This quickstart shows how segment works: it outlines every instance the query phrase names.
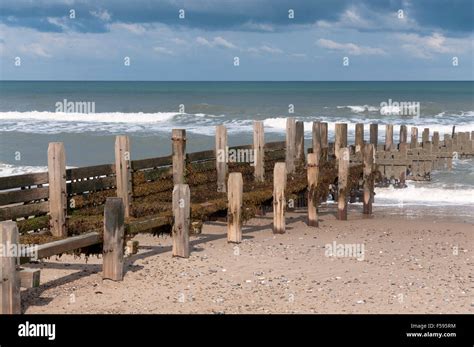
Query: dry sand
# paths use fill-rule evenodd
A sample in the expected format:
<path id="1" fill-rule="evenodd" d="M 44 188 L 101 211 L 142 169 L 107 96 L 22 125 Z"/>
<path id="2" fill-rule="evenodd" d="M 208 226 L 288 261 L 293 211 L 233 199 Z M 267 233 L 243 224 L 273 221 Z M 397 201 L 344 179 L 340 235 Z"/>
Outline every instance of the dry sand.
<path id="1" fill-rule="evenodd" d="M 227 243 L 225 222 L 212 222 L 205 224 L 202 235 L 191 238 L 192 253 L 189 259 L 171 258 L 171 237 L 136 236 L 140 243 L 139 253 L 126 259 L 124 282 L 115 282 L 101 278 L 101 259 L 93 256 L 87 260 L 67 255 L 28 266 L 41 268 L 41 287 L 22 291 L 22 305 L 25 313 L 474 313 L 473 278 L 474 229 L 472 224 L 464 222 L 448 222 L 433 218 L 409 220 L 399 217 L 361 219 L 360 213 L 350 213 L 348 221 L 336 221 L 332 214 L 323 214 L 319 229 L 307 227 L 304 213 L 287 213 L 287 234 L 275 235 L 271 232 L 272 214 L 249 221 L 244 227 L 243 243 L 236 245 Z M 325 244 L 364 244 L 364 260 L 360 261 L 353 257 L 326 257 Z"/>

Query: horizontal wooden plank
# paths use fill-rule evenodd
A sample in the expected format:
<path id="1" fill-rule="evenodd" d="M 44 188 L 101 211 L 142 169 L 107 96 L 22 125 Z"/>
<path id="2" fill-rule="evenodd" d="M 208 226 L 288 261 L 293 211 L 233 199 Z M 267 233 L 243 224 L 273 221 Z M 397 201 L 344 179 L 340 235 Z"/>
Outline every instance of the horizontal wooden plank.
<path id="1" fill-rule="evenodd" d="M 24 205 L 20 205 L 8 207 L 0 208 L 0 221 L 9 220 L 25 217 L 34 216 L 40 215 L 49 212 L 49 202 L 40 202 L 42 203 L 37 203 Z"/>
<path id="2" fill-rule="evenodd" d="M 3 190 L 35 185 L 48 183 L 48 172 L 42 172 L 38 173 L 34 173 L 18 175 L 2 177 L 0 177 L 0 190 Z"/>
<path id="3" fill-rule="evenodd" d="M 264 144 L 264 149 L 267 150 L 276 150 L 281 149 L 286 147 L 286 142 L 284 141 L 276 141 L 272 142 L 269 142 Z"/>
<path id="4" fill-rule="evenodd" d="M 0 206 L 5 205 L 22 202 L 27 202 L 35 200 L 44 199 L 49 197 L 49 187 L 44 187 L 40 188 L 35 188 L 29 189 L 0 192 Z"/>
<path id="5" fill-rule="evenodd" d="M 66 174 L 67 180 L 75 180 L 85 178 L 115 174 L 115 165 L 111 164 L 105 164 L 101 165 L 91 166 L 75 168 L 66 170 Z"/>
<path id="6" fill-rule="evenodd" d="M 67 238 L 62 240 L 55 241 L 35 246 L 37 253 L 37 258 L 39 259 L 48 257 L 71 251 L 77 249 L 90 246 L 101 242 L 101 238 L 99 233 L 95 232 L 85 234 L 81 235 Z M 24 255 L 34 254 L 33 250 L 29 248 L 25 250 Z"/>
<path id="7" fill-rule="evenodd" d="M 203 151 L 191 153 L 187 154 L 187 161 L 189 162 L 193 162 L 198 161 L 215 159 L 216 158 L 215 151 L 213 150 L 206 150 L 208 151 Z"/>
<path id="8" fill-rule="evenodd" d="M 163 166 L 172 165 L 172 156 L 170 155 L 168 156 L 162 157 L 152 158 L 137 160 L 132 160 L 131 162 L 132 170 L 136 171 L 137 170 L 160 167 Z"/>
<path id="9" fill-rule="evenodd" d="M 82 181 L 79 181 L 67 183 L 67 188 L 68 194 L 75 194 L 87 192 L 91 192 L 109 188 L 112 188 L 116 186 L 116 176 L 110 177 L 104 177 Z"/>

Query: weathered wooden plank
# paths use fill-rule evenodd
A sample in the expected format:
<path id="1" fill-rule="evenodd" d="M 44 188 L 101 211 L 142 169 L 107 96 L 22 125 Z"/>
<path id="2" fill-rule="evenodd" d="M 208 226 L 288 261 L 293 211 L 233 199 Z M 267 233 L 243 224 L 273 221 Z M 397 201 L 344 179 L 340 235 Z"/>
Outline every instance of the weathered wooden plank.
<path id="1" fill-rule="evenodd" d="M 228 181 L 228 203 L 227 226 L 227 238 L 228 242 L 236 243 L 240 243 L 242 240 L 242 218 L 241 214 L 243 198 L 243 181 L 241 173 L 233 172 L 235 173 L 230 173 Z"/>
<path id="2" fill-rule="evenodd" d="M 364 124 L 362 123 L 357 123 L 355 126 L 355 151 L 358 152 L 362 151 L 364 144 Z"/>
<path id="3" fill-rule="evenodd" d="M 363 188 L 363 215 L 372 215 L 372 206 L 374 194 L 374 179 L 373 175 L 374 153 L 374 144 L 370 144 L 364 147 L 363 154 L 363 177 L 364 181 Z"/>
<path id="4" fill-rule="evenodd" d="M 40 283 L 40 273 L 41 273 L 40 269 L 22 268 L 19 272 L 20 281 L 21 283 L 21 287 L 26 288 L 32 288 L 39 287 Z"/>
<path id="5" fill-rule="evenodd" d="M 228 168 L 227 159 L 227 128 L 223 125 L 216 126 L 215 142 L 216 160 L 217 182 L 217 192 L 226 192 L 226 180 Z M 182 182 L 173 182 L 176 183 L 184 183 Z"/>
<path id="6" fill-rule="evenodd" d="M 44 184 L 48 183 L 48 172 L 41 172 L 39 173 L 34 173 L 18 175 L 2 177 L 0 177 L 0 190 L 12 189 L 17 188 L 25 187 L 35 185 Z"/>
<path id="7" fill-rule="evenodd" d="M 79 181 L 67 183 L 67 190 L 69 194 L 78 194 L 86 192 L 90 192 L 99 191 L 105 189 L 111 189 L 116 187 L 116 178 L 112 176 L 113 177 L 104 177 L 82 181 Z"/>
<path id="8" fill-rule="evenodd" d="M 24 205 L 20 205 L 8 207 L 0 208 L 0 221 L 9 220 L 25 217 L 34 216 L 45 214 L 49 212 L 49 202 L 45 201 L 45 202 Z"/>
<path id="9" fill-rule="evenodd" d="M 174 187 L 172 201 L 174 221 L 172 233 L 173 237 L 173 244 L 172 253 L 173 257 L 178 257 L 189 258 L 189 238 L 190 216 L 190 192 L 188 184 L 176 184 Z"/>
<path id="10" fill-rule="evenodd" d="M 344 147 L 339 149 L 338 168 L 338 208 L 337 219 L 342 220 L 347 220 L 347 204 L 348 186 L 349 166 L 349 162 L 350 156 L 348 147 Z"/>
<path id="11" fill-rule="evenodd" d="M 274 183 L 273 192 L 273 232 L 278 234 L 285 233 L 286 228 L 285 215 L 286 206 L 285 191 L 286 187 L 287 175 L 286 164 L 280 162 L 275 164 L 274 169 L 273 179 Z"/>
<path id="12" fill-rule="evenodd" d="M 110 175 L 115 174 L 115 164 L 102 164 L 104 165 L 99 165 L 66 169 L 66 176 L 67 180 L 76 180 L 80 179 L 87 178 L 102 176 L 106 176 Z"/>
<path id="13" fill-rule="evenodd" d="M 308 194 L 308 225 L 311 226 L 318 227 L 319 223 L 318 218 L 318 204 L 319 204 L 317 192 L 319 175 L 319 165 L 321 154 L 321 148 L 317 146 L 315 153 L 308 154 L 307 159 L 308 164 L 307 165 Z"/>
<path id="14" fill-rule="evenodd" d="M 295 169 L 296 145 L 296 122 L 294 118 L 288 117 L 286 125 L 286 167 L 288 173 L 293 173 Z"/>
<path id="15" fill-rule="evenodd" d="M 132 170 L 134 171 L 146 169 L 157 168 L 163 166 L 168 166 L 172 165 L 172 155 L 167 156 L 154 158 L 150 158 L 137 160 L 132 160 L 131 162 Z"/>
<path id="16" fill-rule="evenodd" d="M 103 278 L 118 281 L 123 280 L 124 256 L 124 225 L 125 207 L 121 198 L 117 197 L 109 197 L 106 201 L 104 211 L 104 224 L 103 257 Z"/>
<path id="17" fill-rule="evenodd" d="M 130 217 L 130 206 L 132 199 L 132 180 L 130 160 L 131 159 L 130 146 L 130 141 L 128 136 L 120 135 L 116 136 L 115 147 L 115 157 L 116 179 L 116 191 L 117 197 L 121 198 L 123 203 L 124 208 L 125 218 Z"/>
<path id="18" fill-rule="evenodd" d="M 254 121 L 253 126 L 253 147 L 255 158 L 254 157 L 255 162 L 254 177 L 257 182 L 263 182 L 265 173 L 264 158 L 264 147 L 265 143 L 264 138 L 264 126 L 263 121 Z"/>
<path id="19" fill-rule="evenodd" d="M 216 155 L 215 150 L 208 150 L 204 151 L 189 153 L 186 156 L 186 161 L 188 164 L 194 162 L 201 161 L 214 160 L 216 159 Z"/>
<path id="20" fill-rule="evenodd" d="M 184 183 L 185 160 L 186 146 L 186 131 L 183 129 L 172 129 L 172 152 L 173 158 L 172 162 L 173 168 L 173 184 L 180 184 Z"/>
<path id="21" fill-rule="evenodd" d="M 18 190 L 4 192 L 0 192 L 0 206 L 23 202 L 29 202 L 35 200 L 46 199 L 49 195 L 49 187 L 43 187 L 41 188 L 34 188 L 30 189 Z"/>
<path id="22" fill-rule="evenodd" d="M 64 144 L 60 142 L 51 142 L 48 147 L 48 163 L 49 185 L 49 199 L 50 225 L 50 230 L 53 236 L 58 236 L 62 237 L 67 235 L 66 217 L 67 207 L 66 167 L 66 160 Z"/>
<path id="23" fill-rule="evenodd" d="M 284 149 L 285 147 L 285 141 L 276 141 L 272 142 L 269 142 L 264 144 L 264 148 L 266 151 L 269 150 L 273 150 Z"/>
<path id="24" fill-rule="evenodd" d="M 7 254 L 1 254 L 0 259 L 0 314 L 21 314 L 20 278 L 17 269 L 18 261 L 18 257 Z M 0 222 L 0 243 L 3 251 L 10 249 L 10 245 L 19 245 L 19 239 L 18 230 L 15 222 Z"/>

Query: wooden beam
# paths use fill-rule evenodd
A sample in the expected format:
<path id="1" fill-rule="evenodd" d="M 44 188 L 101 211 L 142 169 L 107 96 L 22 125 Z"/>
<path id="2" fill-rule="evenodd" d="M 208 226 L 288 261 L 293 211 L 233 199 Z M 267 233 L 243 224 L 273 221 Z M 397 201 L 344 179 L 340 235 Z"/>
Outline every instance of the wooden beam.
<path id="1" fill-rule="evenodd" d="M 123 280 L 124 256 L 124 205 L 121 198 L 113 197 L 109 197 L 106 201 L 104 211 L 104 230 L 103 253 L 103 278 L 118 281 Z"/>
<path id="2" fill-rule="evenodd" d="M 184 184 L 185 157 L 186 147 L 186 131 L 183 129 L 172 129 L 172 153 L 173 161 L 172 159 L 173 171 L 173 184 Z"/>
<path id="3" fill-rule="evenodd" d="M 291 118 L 287 118 L 286 129 L 286 166 L 289 173 L 293 173 L 295 170 L 296 145 L 296 123 L 295 119 L 290 117 Z"/>
<path id="4" fill-rule="evenodd" d="M 0 222 L 0 243 L 2 246 L 2 253 L 7 251 L 7 254 L 1 254 L 0 259 L 0 314 L 21 314 L 20 282 L 20 278 L 17 271 L 18 259 L 17 255 L 13 254 L 8 254 L 13 246 L 19 247 L 19 237 L 16 222 L 10 221 Z"/>
<path id="5" fill-rule="evenodd" d="M 376 151 L 378 144 L 378 125 L 377 123 L 373 123 L 371 124 L 370 125 L 370 144 L 373 144 Z"/>
<path id="6" fill-rule="evenodd" d="M 286 206 L 285 193 L 287 177 L 286 163 L 279 162 L 275 164 L 273 178 L 274 182 L 273 195 L 273 233 L 285 233 L 286 228 L 285 223 L 285 212 Z"/>
<path id="7" fill-rule="evenodd" d="M 217 182 L 217 192 L 226 192 L 226 180 L 228 167 L 227 158 L 227 128 L 223 125 L 216 126 L 215 142 L 216 160 Z"/>
<path id="8" fill-rule="evenodd" d="M 243 198 L 243 183 L 242 174 L 239 172 L 234 172 L 229 175 L 228 184 L 228 197 L 227 230 L 227 236 L 228 242 L 239 243 L 242 241 L 242 220 L 241 213 Z"/>
<path id="9" fill-rule="evenodd" d="M 297 121 L 296 124 L 295 144 L 296 148 L 296 164 L 300 169 L 303 165 L 304 167 L 305 160 L 304 139 L 304 122 L 300 121 Z"/>
<path id="10" fill-rule="evenodd" d="M 66 160 L 64 146 L 62 142 L 49 143 L 48 150 L 48 163 L 49 185 L 49 201 L 50 223 L 50 230 L 53 236 L 64 237 L 67 235 L 66 219 L 67 201 L 66 178 Z"/>
<path id="11" fill-rule="evenodd" d="M 253 126 L 253 139 L 254 161 L 255 167 L 254 171 L 254 175 L 255 181 L 260 182 L 264 182 L 265 167 L 264 166 L 264 150 L 265 146 L 264 133 L 264 126 L 263 121 L 254 121 Z"/>
<path id="12" fill-rule="evenodd" d="M 374 159 L 375 149 L 373 144 L 368 144 L 370 145 L 365 146 L 363 153 L 363 177 L 364 181 L 363 186 L 363 215 L 372 215 L 372 206 L 374 194 L 374 178 L 373 174 L 374 170 Z"/>
<path id="13" fill-rule="evenodd" d="M 407 126 L 405 125 L 400 125 L 399 138 L 399 142 L 400 144 L 405 143 L 407 143 Z"/>
<path id="14" fill-rule="evenodd" d="M 417 148 L 418 146 L 418 128 L 416 127 L 411 127 L 411 137 L 410 148 Z"/>
<path id="15" fill-rule="evenodd" d="M 388 124 L 386 125 L 385 144 L 385 151 L 391 151 L 393 148 L 393 124 Z"/>
<path id="16" fill-rule="evenodd" d="M 317 153 L 321 156 L 322 145 L 321 132 L 321 123 L 316 121 L 312 123 L 312 147 L 313 153 Z"/>
<path id="17" fill-rule="evenodd" d="M 339 165 L 338 170 L 338 211 L 337 218 L 340 220 L 347 220 L 347 202 L 348 186 L 349 164 L 349 148 L 345 147 L 340 149 L 339 153 L 338 164 Z"/>
<path id="18" fill-rule="evenodd" d="M 131 166 L 130 162 L 131 160 L 130 143 L 129 136 L 120 135 L 116 136 L 115 147 L 115 157 L 116 177 L 116 181 L 117 197 L 121 198 L 124 206 L 125 216 L 127 219 L 130 215 L 130 206 L 132 198 L 132 189 Z"/>
<path id="19" fill-rule="evenodd" d="M 317 192 L 318 187 L 319 171 L 320 154 L 320 149 L 316 149 L 316 152 L 308 154 L 307 174 L 308 184 L 308 225 L 311 226 L 318 227 L 319 223 L 318 218 L 318 212 L 319 196 Z"/>
<path id="20" fill-rule="evenodd" d="M 364 144 L 364 124 L 362 123 L 357 123 L 355 126 L 355 151 L 358 152 L 362 151 Z"/>
<path id="21" fill-rule="evenodd" d="M 335 128 L 335 142 L 334 153 L 337 159 L 338 157 L 339 159 L 339 149 L 347 147 L 347 123 L 336 123 Z"/>
<path id="22" fill-rule="evenodd" d="M 189 186 L 185 184 L 178 184 L 174 186 L 172 201 L 174 221 L 172 235 L 173 233 L 173 257 L 178 257 L 189 258 L 189 238 L 190 216 L 190 193 Z"/>
<path id="23" fill-rule="evenodd" d="M 41 269 L 23 268 L 19 271 L 20 283 L 21 281 L 21 287 L 26 288 L 32 288 L 39 287 L 40 283 L 40 277 Z"/>
<path id="24" fill-rule="evenodd" d="M 326 122 L 321 122 L 320 131 L 321 129 L 321 156 L 323 160 L 327 160 L 328 156 L 328 150 L 329 146 L 328 139 L 328 123 Z"/>

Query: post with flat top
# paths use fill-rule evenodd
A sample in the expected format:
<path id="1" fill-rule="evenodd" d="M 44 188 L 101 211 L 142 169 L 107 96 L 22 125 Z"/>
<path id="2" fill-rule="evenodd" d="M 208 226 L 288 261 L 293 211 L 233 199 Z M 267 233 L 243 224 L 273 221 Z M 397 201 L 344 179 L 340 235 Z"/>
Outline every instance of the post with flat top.
<path id="1" fill-rule="evenodd" d="M 285 193 L 287 177 L 287 172 L 285 163 L 279 162 L 274 165 L 274 174 L 273 181 L 274 179 L 273 198 L 273 232 L 278 234 L 285 233 L 286 229 L 285 222 L 285 212 L 286 206 Z"/>

